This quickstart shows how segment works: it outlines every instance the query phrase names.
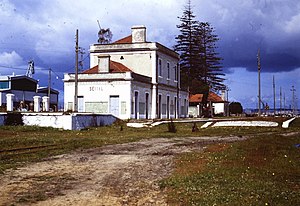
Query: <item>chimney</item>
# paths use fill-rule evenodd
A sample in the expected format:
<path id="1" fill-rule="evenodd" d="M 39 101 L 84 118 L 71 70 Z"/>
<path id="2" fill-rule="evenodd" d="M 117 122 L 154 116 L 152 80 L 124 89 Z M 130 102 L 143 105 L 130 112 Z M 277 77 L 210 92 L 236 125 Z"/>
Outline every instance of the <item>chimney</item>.
<path id="1" fill-rule="evenodd" d="M 98 58 L 98 73 L 108 73 L 110 68 L 110 55 L 99 55 Z"/>
<path id="2" fill-rule="evenodd" d="M 146 27 L 143 25 L 139 25 L 141 26 L 134 26 L 131 28 L 132 32 L 132 43 L 142 43 L 146 42 Z"/>
<path id="3" fill-rule="evenodd" d="M 221 93 L 221 97 L 223 101 L 226 101 L 226 94 L 225 90 L 222 90 Z"/>

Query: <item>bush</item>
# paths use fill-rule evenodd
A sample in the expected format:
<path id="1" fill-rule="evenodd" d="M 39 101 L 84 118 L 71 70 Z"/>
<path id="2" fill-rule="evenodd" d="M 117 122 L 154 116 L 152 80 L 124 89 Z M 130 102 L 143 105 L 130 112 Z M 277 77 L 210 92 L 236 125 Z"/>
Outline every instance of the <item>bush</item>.
<path id="1" fill-rule="evenodd" d="M 241 104 L 242 103 L 236 102 L 232 102 L 231 104 L 230 102 L 229 109 L 230 113 L 233 114 L 242 114 L 243 112 L 243 108 Z"/>
<path id="2" fill-rule="evenodd" d="M 9 112 L 9 114 L 8 112 L 4 122 L 4 125 L 12 126 L 19 125 L 24 125 L 22 117 L 24 116 L 21 113 L 17 112 Z"/>
<path id="3" fill-rule="evenodd" d="M 176 133 L 177 129 L 176 131 L 176 128 L 175 124 L 172 119 L 170 120 L 172 121 L 168 122 L 168 132 Z"/>

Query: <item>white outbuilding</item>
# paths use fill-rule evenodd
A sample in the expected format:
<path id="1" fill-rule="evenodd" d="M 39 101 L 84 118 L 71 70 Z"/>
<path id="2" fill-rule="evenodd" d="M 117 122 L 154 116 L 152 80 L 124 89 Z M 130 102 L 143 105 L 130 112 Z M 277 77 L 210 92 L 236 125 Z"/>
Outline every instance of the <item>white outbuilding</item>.
<path id="1" fill-rule="evenodd" d="M 90 69 L 78 74 L 77 89 L 78 93 L 77 100 L 77 108 L 74 107 L 75 97 L 75 73 L 69 73 L 64 75 L 64 111 L 70 110 L 81 112 L 104 113 L 109 113 L 121 119 L 141 119 L 172 118 L 187 117 L 188 113 L 188 92 L 180 89 L 180 81 L 179 55 L 172 50 L 156 42 L 148 42 L 146 39 L 146 28 L 143 26 L 133 26 L 131 35 L 110 44 L 94 44 L 90 46 Z"/>
<path id="2" fill-rule="evenodd" d="M 58 100 L 59 92 L 51 87 L 49 92 L 48 87 L 38 87 L 38 81 L 28 76 L 24 75 L 11 75 L 7 76 L 0 76 L 0 110 L 5 112 L 8 105 L 8 111 L 18 110 L 21 111 L 34 111 L 34 97 L 38 97 L 41 99 L 46 97 L 49 98 L 47 103 L 47 107 L 52 111 L 57 111 L 58 105 Z M 42 107 L 42 111 L 46 111 L 43 109 Z M 42 106 L 42 101 L 41 104 Z"/>

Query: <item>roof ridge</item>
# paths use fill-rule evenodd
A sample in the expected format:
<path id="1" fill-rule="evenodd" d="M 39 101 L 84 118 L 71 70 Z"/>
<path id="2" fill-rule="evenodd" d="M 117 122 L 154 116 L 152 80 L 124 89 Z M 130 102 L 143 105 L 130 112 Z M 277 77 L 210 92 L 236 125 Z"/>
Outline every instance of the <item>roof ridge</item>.
<path id="1" fill-rule="evenodd" d="M 132 43 L 132 35 L 129 35 L 125 37 L 118 40 L 112 43 L 118 44 L 127 43 Z"/>
<path id="2" fill-rule="evenodd" d="M 110 69 L 109 73 L 115 73 L 122 72 L 120 73 L 127 72 L 132 72 L 132 70 L 123 64 L 122 63 L 110 60 Z M 97 74 L 98 72 L 98 65 L 95 65 L 95 66 L 86 70 L 81 73 L 83 74 Z"/>

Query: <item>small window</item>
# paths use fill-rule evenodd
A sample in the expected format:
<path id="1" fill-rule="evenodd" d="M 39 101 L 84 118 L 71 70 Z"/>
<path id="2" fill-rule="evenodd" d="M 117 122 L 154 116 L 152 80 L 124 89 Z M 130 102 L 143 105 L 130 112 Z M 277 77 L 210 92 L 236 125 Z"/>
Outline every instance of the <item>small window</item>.
<path id="1" fill-rule="evenodd" d="M 1 81 L 0 84 L 0 89 L 9 89 L 9 81 Z"/>
<path id="2" fill-rule="evenodd" d="M 159 76 L 162 76 L 162 61 L 160 58 L 158 61 L 158 68 Z"/>
<path id="3" fill-rule="evenodd" d="M 176 66 L 174 66 L 174 68 L 175 72 L 174 70 L 175 76 L 175 81 L 178 81 L 178 67 Z"/>
<path id="4" fill-rule="evenodd" d="M 167 79 L 170 79 L 170 64 L 171 63 L 167 62 Z"/>

